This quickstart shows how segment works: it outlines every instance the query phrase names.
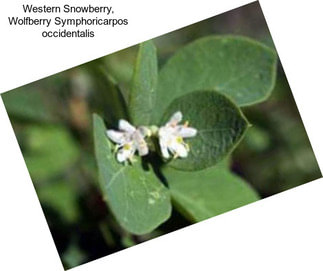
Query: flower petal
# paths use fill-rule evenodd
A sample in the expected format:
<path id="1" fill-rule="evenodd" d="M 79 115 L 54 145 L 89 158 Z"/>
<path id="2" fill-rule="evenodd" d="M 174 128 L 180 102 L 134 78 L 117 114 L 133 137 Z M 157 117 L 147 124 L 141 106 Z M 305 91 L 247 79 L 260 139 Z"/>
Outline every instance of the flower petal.
<path id="1" fill-rule="evenodd" d="M 122 119 L 120 120 L 119 121 L 119 129 L 128 133 L 134 133 L 136 130 L 137 129 L 128 122 L 128 121 Z"/>
<path id="2" fill-rule="evenodd" d="M 109 139 L 118 144 L 124 144 L 125 142 L 125 136 L 123 132 L 121 132 L 113 130 L 107 130 L 107 135 L 109 138 Z"/>
<path id="3" fill-rule="evenodd" d="M 135 150 L 134 146 L 132 145 L 127 144 L 127 147 L 124 147 L 119 150 L 117 154 L 117 159 L 119 162 L 123 162 L 129 159 L 131 159 L 134 154 Z"/>
<path id="4" fill-rule="evenodd" d="M 146 142 L 144 138 L 144 136 L 140 131 L 138 128 L 132 135 L 132 139 L 135 145 L 135 148 L 138 149 L 139 155 L 142 156 L 147 155 L 149 150 Z"/>
<path id="5" fill-rule="evenodd" d="M 124 149 L 120 149 L 118 153 L 117 154 L 117 158 L 118 162 L 122 162 L 121 163 L 127 160 L 128 159 L 127 154 L 127 153 L 122 150 Z"/>
<path id="6" fill-rule="evenodd" d="M 179 157 L 183 158 L 188 156 L 188 152 L 187 148 L 183 145 L 182 144 L 178 144 L 176 149 L 176 153 L 180 156 Z"/>
<path id="7" fill-rule="evenodd" d="M 170 154 L 169 154 L 167 145 L 164 139 L 160 137 L 159 141 L 161 152 L 163 157 L 167 159 L 170 158 Z"/>
<path id="8" fill-rule="evenodd" d="M 168 148 L 166 146 L 162 146 L 161 149 L 162 156 L 166 159 L 169 159 L 170 157 L 170 153 L 169 155 Z"/>
<path id="9" fill-rule="evenodd" d="M 149 150 L 147 145 L 146 142 L 142 142 L 144 143 L 138 145 L 137 148 L 140 156 L 144 156 L 148 154 Z"/>
<path id="10" fill-rule="evenodd" d="M 158 134 L 159 138 L 165 142 L 171 141 L 174 136 L 175 131 L 176 133 L 176 129 L 174 127 L 168 126 L 164 126 L 160 128 L 159 129 Z"/>
<path id="11" fill-rule="evenodd" d="M 179 130 L 179 135 L 183 137 L 184 138 L 192 137 L 196 136 L 197 132 L 197 130 L 196 129 L 191 127 L 187 127 L 181 126 Z"/>
<path id="12" fill-rule="evenodd" d="M 175 125 L 181 121 L 182 119 L 182 113 L 179 111 L 177 111 L 177 112 L 173 114 L 168 123 L 168 124 L 172 124 Z"/>
<path id="13" fill-rule="evenodd" d="M 177 155 L 182 158 L 184 158 L 188 156 L 188 151 L 184 144 L 178 143 L 175 141 L 171 144 L 170 148 L 172 152 L 176 155 Z"/>

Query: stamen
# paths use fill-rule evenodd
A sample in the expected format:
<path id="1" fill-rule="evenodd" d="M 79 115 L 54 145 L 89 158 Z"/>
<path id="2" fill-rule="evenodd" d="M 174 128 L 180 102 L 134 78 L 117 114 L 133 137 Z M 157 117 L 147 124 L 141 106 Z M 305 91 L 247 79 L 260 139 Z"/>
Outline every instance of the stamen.
<path id="1" fill-rule="evenodd" d="M 128 144 L 126 144 L 122 147 L 126 150 L 130 150 L 131 149 L 131 145 L 127 143 Z"/>
<path id="2" fill-rule="evenodd" d="M 176 138 L 176 142 L 182 144 L 183 142 L 183 138 L 179 136 Z"/>

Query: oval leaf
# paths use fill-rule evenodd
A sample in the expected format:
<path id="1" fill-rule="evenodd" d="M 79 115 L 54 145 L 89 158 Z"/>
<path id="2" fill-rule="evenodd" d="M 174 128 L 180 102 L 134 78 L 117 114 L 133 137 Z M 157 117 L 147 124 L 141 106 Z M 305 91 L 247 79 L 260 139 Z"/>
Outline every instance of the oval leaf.
<path id="1" fill-rule="evenodd" d="M 104 197 L 119 223 L 127 230 L 135 234 L 144 234 L 150 232 L 169 218 L 171 210 L 170 196 L 169 192 L 157 178 L 152 171 L 144 171 L 139 162 L 127 166 L 117 162 L 112 150 L 113 146 L 109 141 L 106 135 L 106 129 L 103 120 L 98 116 L 94 114 L 94 137 L 96 157 L 100 175 L 100 184 Z"/>
<path id="2" fill-rule="evenodd" d="M 240 106 L 250 105 L 264 100 L 268 97 L 274 85 L 276 74 L 276 55 L 273 50 L 257 42 L 247 38 L 242 37 L 224 36 L 212 36 L 200 39 L 189 44 L 176 52 L 174 56 L 170 58 L 160 72 L 157 93 L 157 100 L 163 102 L 156 104 L 154 111 L 154 120 L 158 119 L 173 99 L 192 91 L 203 89 L 214 89 L 229 96 L 234 102 Z"/>
<path id="3" fill-rule="evenodd" d="M 171 194 L 172 197 L 178 210 L 194 222 L 200 221 L 220 214 L 234 209 L 255 201 L 259 199 L 259 197 L 255 191 L 242 179 L 229 171 L 223 167 L 213 167 L 205 170 L 193 172 L 185 172 L 169 168 L 165 169 L 164 173 L 170 188 Z"/>
<path id="4" fill-rule="evenodd" d="M 156 48 L 151 40 L 150 41 L 140 44 L 139 50 L 134 71 L 132 82 L 132 88 L 130 93 L 129 106 L 129 111 L 132 122 L 135 125 L 149 125 L 152 111 L 153 107 L 155 103 L 155 98 L 157 83 L 158 72 Z"/>
<path id="5" fill-rule="evenodd" d="M 181 111 L 184 119 L 188 121 L 190 126 L 196 128 L 198 132 L 195 138 L 185 139 L 190 146 L 190 151 L 187 158 L 180 159 L 176 159 L 170 162 L 171 167 L 183 170 L 200 170 L 214 165 L 231 152 L 243 136 L 248 124 L 240 109 L 233 104 L 227 97 L 215 91 L 198 91 L 190 93 L 176 99 L 167 109 L 166 113 L 163 118 L 162 124 L 164 125 L 175 112 Z"/>

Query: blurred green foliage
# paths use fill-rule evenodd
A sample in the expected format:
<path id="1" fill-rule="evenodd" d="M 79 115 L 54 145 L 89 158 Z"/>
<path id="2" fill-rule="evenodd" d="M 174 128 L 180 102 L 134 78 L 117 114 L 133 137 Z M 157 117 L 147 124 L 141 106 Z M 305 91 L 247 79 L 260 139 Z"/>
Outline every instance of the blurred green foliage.
<path id="1" fill-rule="evenodd" d="M 70 168 L 76 161 L 79 155 L 79 149 L 76 143 L 67 131 L 65 127 L 61 127 L 58 125 L 43 125 L 41 126 L 31 125 L 24 129 L 24 133 L 26 148 L 27 148 L 24 154 L 25 161 L 31 175 L 36 180 L 40 180 L 47 179 L 60 173 Z"/>
<path id="2" fill-rule="evenodd" d="M 130 48 L 16 89 L 2 95 L 7 110 L 32 179 L 59 253 L 66 268 L 70 268 L 177 229 L 190 224 L 186 218 L 174 210 L 171 219 L 149 234 L 141 236 L 132 235 L 122 230 L 106 206 L 98 189 L 98 178 L 93 149 L 91 114 L 95 112 L 99 114 L 112 125 L 122 116 L 122 112 L 108 110 L 107 102 L 110 108 L 122 101 L 116 89 L 120 89 L 124 99 L 127 103 L 137 47 Z M 276 86 L 270 98 L 265 102 L 249 108 L 244 108 L 244 112 L 252 125 L 244 139 L 234 153 L 231 166 L 236 175 L 243 177 L 263 198 L 318 178 L 321 174 L 282 68 L 280 64 L 277 76 Z M 258 3 L 256 2 L 160 37 L 154 40 L 157 45 L 160 65 L 178 48 L 195 39 L 212 34 L 237 34 L 254 38 L 274 48 L 270 35 Z M 118 104 L 118 108 L 125 105 Z"/>

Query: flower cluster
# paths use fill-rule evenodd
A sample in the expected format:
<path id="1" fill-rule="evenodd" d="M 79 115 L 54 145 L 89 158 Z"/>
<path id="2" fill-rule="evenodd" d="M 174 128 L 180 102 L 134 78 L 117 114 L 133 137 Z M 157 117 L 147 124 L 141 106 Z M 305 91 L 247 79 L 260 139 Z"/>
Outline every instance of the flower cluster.
<path id="1" fill-rule="evenodd" d="M 164 158 L 168 159 L 172 157 L 175 158 L 179 157 L 183 158 L 187 157 L 189 150 L 189 145 L 184 142 L 184 138 L 194 137 L 197 133 L 197 129 L 188 126 L 188 121 L 183 124 L 179 124 L 182 120 L 182 113 L 177 111 L 164 126 L 156 129 L 156 127 L 150 128 L 143 126 L 135 127 L 125 120 L 119 120 L 119 130 L 107 130 L 107 136 L 116 144 L 117 160 L 122 163 L 127 161 L 134 162 L 134 155 L 137 150 L 140 156 L 144 156 L 148 154 L 149 150 L 146 138 L 154 135 L 158 136 L 161 153 Z"/>

